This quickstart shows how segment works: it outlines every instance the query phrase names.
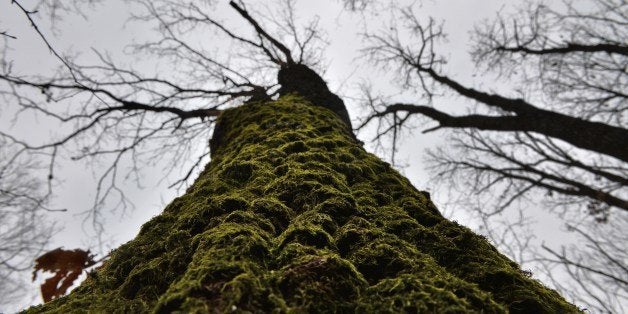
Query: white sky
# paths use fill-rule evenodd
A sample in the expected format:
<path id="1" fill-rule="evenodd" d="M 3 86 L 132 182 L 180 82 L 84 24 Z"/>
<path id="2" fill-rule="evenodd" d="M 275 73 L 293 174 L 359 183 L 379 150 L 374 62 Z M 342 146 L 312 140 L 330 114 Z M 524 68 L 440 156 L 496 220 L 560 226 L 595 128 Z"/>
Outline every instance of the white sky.
<path id="1" fill-rule="evenodd" d="M 320 25 L 327 33 L 330 44 L 324 56 L 329 66 L 324 75 L 332 90 L 346 96 L 356 96 L 356 86 L 364 80 L 370 80 L 375 87 L 384 92 L 395 93 L 390 77 L 368 65 L 366 60 L 357 59 L 362 43 L 356 33 L 361 32 L 359 16 L 343 11 L 338 1 L 298 1 L 297 14 L 307 17 L 317 15 L 321 18 Z M 79 53 L 86 58 L 93 57 L 92 48 L 101 51 L 106 51 L 116 58 L 141 64 L 141 60 L 125 54 L 124 46 L 152 35 L 146 25 L 135 23 L 127 23 L 128 7 L 119 1 L 107 0 L 91 9 L 85 7 L 86 18 L 76 15 L 66 17 L 57 24 L 58 31 L 55 36 L 42 22 L 42 30 L 59 52 Z M 416 5 L 418 15 L 425 20 L 430 16 L 444 21 L 444 30 L 448 35 L 449 41 L 439 46 L 449 59 L 445 72 L 464 83 L 477 86 L 478 82 L 474 75 L 474 67 L 467 53 L 469 49 L 469 32 L 475 24 L 486 18 L 492 18 L 499 9 L 510 10 L 521 1 L 489 0 L 476 1 L 462 0 L 425 1 Z M 96 241 L 90 237 L 91 230 L 85 228 L 79 213 L 90 206 L 94 193 L 94 173 L 83 164 L 66 162 L 56 176 L 64 181 L 57 191 L 53 206 L 68 208 L 68 213 L 58 213 L 52 218 L 65 228 L 54 237 L 51 248 L 62 246 L 66 248 L 90 248 L 97 251 Z M 166 188 L 168 182 L 156 183 L 163 169 L 155 168 L 145 172 L 142 190 L 130 184 L 126 188 L 136 207 L 124 215 L 116 213 L 107 216 L 105 251 L 133 238 L 142 224 L 152 217 L 159 214 L 163 207 L 176 195 L 176 191 Z M 11 40 L 10 59 L 14 60 L 14 67 L 25 73 L 39 73 L 59 64 L 48 52 L 42 42 L 37 38 L 24 17 L 10 1 L 1 1 L 0 6 L 0 30 L 18 36 L 18 40 Z M 428 176 L 422 164 L 424 150 L 442 142 L 442 132 L 433 132 L 426 135 L 419 133 L 426 126 L 405 137 L 398 153 L 398 160 L 406 166 L 400 169 L 418 189 L 433 190 L 427 182 Z M 57 130 L 45 128 L 32 118 L 26 117 L 30 123 L 14 125 L 14 133 L 35 138 L 44 138 Z M 544 214 L 539 230 L 547 241 L 560 244 L 561 237 L 554 234 L 560 221 Z M 216 15 L 231 22 L 235 15 L 225 1 L 218 1 Z M 368 15 L 370 30 L 378 30 L 387 12 L 382 12 L 379 16 Z M 365 113 L 351 101 L 344 98 L 353 119 Z M 462 105 L 457 97 L 441 101 L 441 108 L 455 108 Z M 0 124 L 7 126 L 10 118 L 0 106 Z M 461 224 L 465 222 L 464 213 L 452 213 Z M 445 203 L 444 194 L 437 194 L 436 201 L 440 204 Z M 250 5 L 271 1 L 244 1 Z M 414 101 L 410 96 L 398 100 Z M 238 18 L 234 23 L 243 25 L 242 20 Z M 11 312 L 15 307 L 4 309 Z"/>

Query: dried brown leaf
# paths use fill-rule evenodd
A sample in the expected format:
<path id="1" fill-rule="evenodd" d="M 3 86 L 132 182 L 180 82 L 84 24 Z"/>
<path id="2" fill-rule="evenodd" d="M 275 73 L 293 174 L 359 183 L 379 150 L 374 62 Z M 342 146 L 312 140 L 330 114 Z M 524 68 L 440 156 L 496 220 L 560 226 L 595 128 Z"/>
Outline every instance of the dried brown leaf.
<path id="1" fill-rule="evenodd" d="M 46 272 L 47 271 L 53 273 L 53 277 L 46 279 L 40 288 L 44 302 L 48 302 L 65 294 L 67 290 L 81 274 L 82 270 L 95 264 L 93 256 L 90 252 L 79 249 L 71 250 L 65 250 L 58 248 L 42 255 L 35 260 L 35 265 L 33 273 L 33 281 L 36 280 L 38 271 Z"/>

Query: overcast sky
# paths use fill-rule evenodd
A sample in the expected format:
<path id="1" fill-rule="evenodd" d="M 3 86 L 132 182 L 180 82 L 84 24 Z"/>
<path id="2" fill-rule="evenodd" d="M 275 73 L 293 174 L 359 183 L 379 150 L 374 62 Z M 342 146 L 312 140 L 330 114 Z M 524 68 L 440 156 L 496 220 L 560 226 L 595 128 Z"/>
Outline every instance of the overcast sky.
<path id="1" fill-rule="evenodd" d="M 61 181 L 56 191 L 53 207 L 69 209 L 66 213 L 57 213 L 51 218 L 64 228 L 54 238 L 50 247 L 81 248 L 107 251 L 133 238 L 143 223 L 160 212 L 169 201 L 178 194 L 176 190 L 166 188 L 176 177 L 158 183 L 163 169 L 159 167 L 148 169 L 142 179 L 141 188 L 132 183 L 125 187 L 135 206 L 134 210 L 106 214 L 104 246 L 99 248 L 89 224 L 85 224 L 80 213 L 90 206 L 94 196 L 94 179 L 100 169 L 92 169 L 81 163 L 64 162 L 56 175 Z M 363 17 L 372 32 L 390 24 L 388 11 L 366 12 L 363 16 L 344 11 L 339 1 L 324 1 L 297 1 L 297 14 L 306 18 L 320 16 L 320 27 L 326 32 L 329 43 L 324 55 L 326 66 L 324 76 L 333 91 L 344 97 L 352 118 L 363 117 L 365 112 L 350 98 L 358 95 L 358 85 L 367 81 L 382 93 L 393 95 L 399 92 L 392 76 L 367 64 L 366 60 L 358 58 L 363 44 L 358 34 L 363 31 Z M 56 33 L 42 20 L 40 26 L 58 51 L 74 55 L 79 54 L 85 60 L 94 59 L 93 49 L 111 54 L 115 59 L 144 66 L 137 56 L 129 55 L 126 46 L 154 35 L 145 23 L 127 22 L 130 7 L 119 1 L 107 0 L 100 4 L 83 9 L 84 16 L 74 14 L 56 22 Z M 448 57 L 449 63 L 443 68 L 446 73 L 469 85 L 491 89 L 481 84 L 473 74 L 477 74 L 469 57 L 469 32 L 475 24 L 492 17 L 500 10 L 510 12 L 519 1 L 491 0 L 474 1 L 462 0 L 415 1 L 415 11 L 423 21 L 430 17 L 443 22 L 444 31 L 448 34 L 448 41 L 438 47 Z M 30 27 L 26 19 L 10 1 L 1 1 L 0 6 L 0 31 L 5 31 L 19 38 L 10 41 L 8 56 L 16 70 L 22 73 L 35 74 L 47 71 L 59 65 Z M 398 154 L 399 170 L 409 178 L 417 188 L 434 192 L 422 163 L 424 150 L 443 142 L 442 132 L 434 132 L 424 135 L 419 131 L 435 125 L 418 125 L 417 131 L 404 137 Z M 38 118 L 28 116 L 15 125 L 11 124 L 10 108 L 0 108 L 0 123 L 4 129 L 10 126 L 15 133 L 31 139 L 42 139 L 62 131 L 42 125 Z M 215 15 L 246 31 L 246 26 L 227 5 L 227 1 L 217 1 Z M 556 230 L 558 220 L 545 215 L 538 230 L 546 230 L 545 238 L 558 244 L 561 237 L 547 237 L 548 230 Z M 442 99 L 438 105 L 455 111 L 461 100 L 456 98 Z M 449 211 L 458 222 L 465 223 L 464 213 Z M 445 194 L 436 194 L 436 200 L 444 211 Z M 368 131 L 360 134 L 361 140 L 370 141 Z M 244 1 L 248 4 L 257 5 L 271 1 Z M 416 101 L 409 96 L 401 95 L 398 100 Z M 212 34 L 199 34 L 199 40 L 206 40 Z M 387 159 L 389 154 L 379 155 Z M 17 308 L 13 307 L 4 310 L 11 311 Z"/>

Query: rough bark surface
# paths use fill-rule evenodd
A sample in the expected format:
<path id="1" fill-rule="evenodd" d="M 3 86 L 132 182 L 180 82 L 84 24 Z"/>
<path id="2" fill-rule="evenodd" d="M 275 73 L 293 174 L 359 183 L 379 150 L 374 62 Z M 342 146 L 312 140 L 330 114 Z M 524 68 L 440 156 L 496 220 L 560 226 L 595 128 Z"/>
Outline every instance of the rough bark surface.
<path id="1" fill-rule="evenodd" d="M 415 189 L 407 179 L 375 156 L 366 152 L 348 132 L 346 123 L 331 111 L 294 96 L 284 96 L 277 101 L 251 103 L 224 112 L 219 119 L 220 140 L 213 143 L 212 160 L 191 188 L 165 208 L 164 212 L 145 224 L 136 238 L 112 252 L 109 260 L 69 295 L 29 311 L 66 313 L 79 311 L 108 312 L 332 312 L 418 312 L 459 313 L 463 312 L 564 313 L 578 311 L 554 291 L 527 277 L 516 264 L 501 254 L 482 237 L 455 223 L 444 219 L 431 202 L 428 194 Z"/>
<path id="2" fill-rule="evenodd" d="M 278 73 L 278 82 L 281 86 L 280 95 L 297 94 L 307 99 L 312 104 L 329 109 L 338 115 L 343 122 L 347 125 L 352 136 L 350 117 L 342 99 L 328 89 L 327 83 L 314 71 L 305 65 L 301 64 L 289 64 L 282 67 Z"/>

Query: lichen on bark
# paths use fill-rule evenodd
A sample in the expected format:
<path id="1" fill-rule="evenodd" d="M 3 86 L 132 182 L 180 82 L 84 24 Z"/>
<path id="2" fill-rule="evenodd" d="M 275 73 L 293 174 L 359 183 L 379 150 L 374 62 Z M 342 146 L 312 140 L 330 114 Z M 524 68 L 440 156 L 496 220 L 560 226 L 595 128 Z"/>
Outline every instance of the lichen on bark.
<path id="1" fill-rule="evenodd" d="M 276 101 L 251 103 L 224 112 L 219 118 L 219 137 L 212 144 L 212 160 L 186 194 L 174 200 L 161 214 L 145 224 L 136 238 L 115 250 L 99 270 L 90 274 L 84 283 L 67 296 L 28 310 L 34 312 L 198 312 L 402 312 L 565 313 L 578 311 L 554 291 L 527 277 L 516 264 L 501 254 L 482 237 L 461 226 L 442 217 L 426 193 L 416 190 L 407 179 L 375 156 L 366 152 L 350 133 L 346 124 L 330 110 L 312 105 L 302 98 L 288 95 Z"/>

